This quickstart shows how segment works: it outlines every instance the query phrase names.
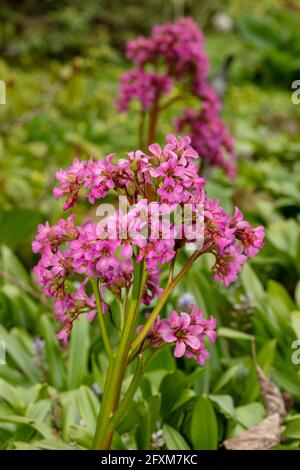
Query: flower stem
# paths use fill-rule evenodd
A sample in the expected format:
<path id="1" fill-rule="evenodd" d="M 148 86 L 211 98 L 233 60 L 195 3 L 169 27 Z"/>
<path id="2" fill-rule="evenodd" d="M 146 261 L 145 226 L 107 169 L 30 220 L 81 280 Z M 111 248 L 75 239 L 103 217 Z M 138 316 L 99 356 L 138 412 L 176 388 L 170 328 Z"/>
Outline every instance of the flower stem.
<path id="1" fill-rule="evenodd" d="M 201 251 L 195 251 L 189 259 L 186 264 L 182 269 L 172 281 L 167 283 L 167 285 L 164 291 L 158 301 L 153 311 L 149 317 L 143 328 L 137 337 L 132 344 L 129 359 L 135 354 L 135 352 L 140 346 L 147 336 L 157 316 L 158 316 L 169 297 L 169 296 L 175 287 L 193 263 L 202 253 Z"/>
<path id="2" fill-rule="evenodd" d="M 150 115 L 150 120 L 148 136 L 148 146 L 155 142 L 156 133 L 158 121 L 159 113 L 160 113 L 159 102 L 159 96 L 157 96 L 154 102 Z"/>
<path id="3" fill-rule="evenodd" d="M 115 428 L 119 425 L 122 420 L 126 411 L 128 408 L 135 394 L 139 384 L 139 382 L 143 374 L 144 370 L 143 356 L 140 354 L 137 359 L 137 363 L 135 371 L 132 380 L 128 389 L 117 410 L 111 419 L 109 425 L 108 432 L 110 427 Z"/>
<path id="4" fill-rule="evenodd" d="M 131 339 L 136 319 L 141 293 L 140 293 L 144 269 L 144 262 L 138 264 L 134 259 L 134 275 L 132 293 L 127 316 L 118 349 L 113 356 L 113 363 L 111 373 L 108 374 L 105 384 L 103 398 L 97 424 L 96 432 L 94 438 L 94 448 L 104 450 L 109 449 L 110 447 L 115 427 L 110 424 L 111 417 L 114 415 L 119 403 L 122 383 L 125 375 Z"/>
<path id="5" fill-rule="evenodd" d="M 91 279 L 91 282 L 93 289 L 96 302 L 98 318 L 99 322 L 100 329 L 102 336 L 104 345 L 109 358 L 111 361 L 113 353 L 108 334 L 106 329 L 102 308 L 102 304 L 98 285 L 98 281 L 95 279 Z"/>

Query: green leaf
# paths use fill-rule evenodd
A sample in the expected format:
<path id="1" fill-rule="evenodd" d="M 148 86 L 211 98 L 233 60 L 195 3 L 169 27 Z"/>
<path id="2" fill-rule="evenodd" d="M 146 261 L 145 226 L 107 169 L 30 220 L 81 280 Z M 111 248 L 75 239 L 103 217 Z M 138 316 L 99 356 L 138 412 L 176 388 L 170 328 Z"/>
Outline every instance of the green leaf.
<path id="1" fill-rule="evenodd" d="M 40 220 L 39 216 L 35 210 L 28 209 L 14 208 L 14 210 L 7 212 L 3 214 L 3 218 L 4 222 L 1 227 L 0 239 L 0 243 L 10 246 L 11 248 L 15 248 L 18 244 L 35 232 L 37 226 Z"/>
<path id="2" fill-rule="evenodd" d="M 176 400 L 170 411 L 170 413 L 174 412 L 185 404 L 192 398 L 195 396 L 195 392 L 193 390 L 189 389 L 183 389 Z"/>
<path id="3" fill-rule="evenodd" d="M 92 448 L 93 440 L 93 433 L 87 429 L 83 427 L 76 425 L 72 425 L 69 430 L 69 439 L 76 442 L 86 449 L 90 449 Z"/>
<path id="4" fill-rule="evenodd" d="M 297 398 L 300 399 L 300 379 L 298 374 L 290 369 L 287 371 L 280 370 L 276 368 L 273 368 L 272 372 L 272 376 L 274 380 L 279 386 L 281 388 Z"/>
<path id="5" fill-rule="evenodd" d="M 215 404 L 217 405 L 217 407 L 227 418 L 236 419 L 236 415 L 233 400 L 231 396 L 229 395 L 214 395 L 210 394 L 211 395 L 208 395 L 209 399 Z"/>
<path id="6" fill-rule="evenodd" d="M 292 327 L 295 333 L 296 337 L 300 339 L 300 311 L 293 311 L 291 314 L 291 319 Z"/>
<path id="7" fill-rule="evenodd" d="M 258 351 L 256 359 L 257 359 L 257 362 L 267 376 L 269 375 L 272 366 L 274 362 L 277 344 L 277 340 L 275 339 L 269 341 Z M 251 361 L 250 372 L 245 388 L 243 396 L 243 403 L 253 402 L 259 397 L 260 393 L 260 389 L 255 365 L 253 361 Z"/>
<path id="8" fill-rule="evenodd" d="M 143 399 L 140 399 L 137 404 L 136 408 L 136 412 L 138 416 L 138 425 L 135 433 L 135 437 L 138 449 L 149 449 L 151 445 L 151 411 L 147 401 Z"/>
<path id="9" fill-rule="evenodd" d="M 250 263 L 248 263 L 244 265 L 241 275 L 242 282 L 247 295 L 254 299 L 258 304 L 262 302 L 265 295 L 265 293 L 262 285 L 255 273 L 249 264 Z"/>
<path id="10" fill-rule="evenodd" d="M 46 399 L 42 400 L 39 400 L 39 401 L 35 403 L 31 403 L 28 407 L 25 414 L 28 418 L 32 418 L 36 420 L 44 422 L 48 416 L 50 416 L 51 412 L 52 404 L 50 399 Z"/>
<path id="11" fill-rule="evenodd" d="M 63 358 L 62 352 L 59 346 L 58 340 L 56 339 L 54 330 L 52 324 L 47 316 L 43 315 L 40 320 L 40 327 L 42 335 L 45 340 L 46 348 L 46 356 L 48 367 L 48 371 L 50 383 L 60 390 L 64 389 L 65 383 L 65 374 Z"/>
<path id="12" fill-rule="evenodd" d="M 191 424 L 191 438 L 193 445 L 193 449 L 198 450 L 216 450 L 218 446 L 218 426 L 216 417 L 215 412 L 210 400 L 207 396 L 203 395 L 204 396 L 199 397 L 196 403 L 193 413 Z"/>
<path id="13" fill-rule="evenodd" d="M 255 403 L 250 403 L 246 405 L 242 406 L 236 408 L 236 414 L 237 420 L 241 425 L 247 429 L 256 426 L 265 416 L 265 410 L 262 404 L 257 402 L 253 402 Z"/>
<path id="14" fill-rule="evenodd" d="M 268 289 L 269 301 L 272 308 L 275 313 L 284 326 L 290 321 L 290 313 L 295 307 L 295 306 L 290 297 L 288 293 L 284 287 L 276 281 L 270 280 L 268 283 Z"/>
<path id="15" fill-rule="evenodd" d="M 2 379 L 0 379 L 0 397 L 6 401 L 12 408 L 15 412 L 18 412 L 23 413 L 25 410 L 25 403 L 22 396 L 21 392 L 16 389 L 17 388 L 13 386 L 6 382 Z"/>
<path id="16" fill-rule="evenodd" d="M 47 450 L 77 450 L 73 448 L 75 447 L 71 447 L 62 441 L 58 439 L 49 438 L 36 442 L 35 443 L 35 444 L 38 449 Z"/>
<path id="17" fill-rule="evenodd" d="M 71 334 L 70 347 L 70 354 L 68 362 L 68 389 L 78 388 L 82 383 L 88 371 L 88 354 L 90 346 L 89 328 L 89 324 L 85 316 L 81 315 L 75 323 Z"/>
<path id="18" fill-rule="evenodd" d="M 160 392 L 162 396 L 161 407 L 161 412 L 163 419 L 166 419 L 169 414 L 179 398 L 182 392 L 185 387 L 184 380 L 184 376 L 182 372 L 178 370 L 168 374 L 163 378 L 160 388 Z"/>
<path id="19" fill-rule="evenodd" d="M 293 416 L 287 420 L 286 420 L 285 424 L 284 437 L 286 439 L 300 439 L 300 414 Z"/>
<path id="20" fill-rule="evenodd" d="M 163 434 L 166 444 L 167 449 L 170 450 L 190 450 L 190 448 L 185 440 L 181 434 L 175 429 L 171 426 L 167 424 L 164 424 L 163 429 Z"/>
<path id="21" fill-rule="evenodd" d="M 76 405 L 76 397 L 69 393 L 66 399 L 62 399 L 62 411 L 61 415 L 62 421 L 62 436 L 64 441 L 69 441 L 70 439 L 69 433 L 72 426 L 78 424 L 80 420 L 80 416 L 78 408 Z M 75 394 L 77 392 L 70 392 Z"/>
<path id="22" fill-rule="evenodd" d="M 255 337 L 252 335 L 240 331 L 225 327 L 221 327 L 217 330 L 218 336 L 224 337 L 230 339 L 242 340 L 253 341 Z"/>
<path id="23" fill-rule="evenodd" d="M 22 280 L 24 282 L 29 283 L 30 281 L 29 277 L 24 267 L 10 248 L 6 246 L 2 246 L 1 248 L 0 265 L 2 270 L 7 273 L 17 278 Z"/>
<path id="24" fill-rule="evenodd" d="M 31 381 L 35 383 L 40 381 L 40 374 L 35 366 L 31 355 L 29 355 L 27 350 L 24 345 L 20 340 L 20 338 L 15 337 L 12 332 L 8 333 L 2 325 L 0 325 L 0 336 L 1 340 L 5 342 L 7 352 L 22 371 L 29 379 Z"/>
<path id="25" fill-rule="evenodd" d="M 232 366 L 224 372 L 218 381 L 214 389 L 215 392 L 219 391 L 221 389 L 225 386 L 236 376 L 238 371 L 244 367 L 243 364 L 236 364 Z"/>
<path id="26" fill-rule="evenodd" d="M 49 426 L 42 422 L 28 417 L 13 415 L 8 416 L 4 416 L 0 415 L 0 422 L 10 423 L 17 424 L 24 424 L 33 428 L 40 433 L 43 437 L 52 439 L 53 435 L 53 431 Z"/>
<path id="27" fill-rule="evenodd" d="M 97 398 L 93 392 L 86 386 L 81 386 L 76 393 L 76 397 L 77 403 L 83 423 L 87 428 L 89 430 L 93 432 L 96 427 L 97 418 L 100 406 L 99 402 Z"/>

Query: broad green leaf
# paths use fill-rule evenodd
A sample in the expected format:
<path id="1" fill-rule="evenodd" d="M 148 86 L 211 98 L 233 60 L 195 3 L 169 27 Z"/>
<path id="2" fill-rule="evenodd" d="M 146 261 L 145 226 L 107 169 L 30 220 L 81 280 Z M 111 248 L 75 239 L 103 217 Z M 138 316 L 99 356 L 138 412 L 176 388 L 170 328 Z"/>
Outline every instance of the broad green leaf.
<path id="1" fill-rule="evenodd" d="M 148 403 L 145 399 L 140 399 L 137 404 L 136 408 L 136 412 L 138 416 L 138 425 L 135 433 L 135 437 L 138 449 L 149 449 L 151 445 L 151 411 Z"/>
<path id="2" fill-rule="evenodd" d="M 268 341 L 258 352 L 256 359 L 259 365 L 267 376 L 269 375 L 272 366 L 274 362 L 277 344 L 277 340 L 276 339 Z M 254 402 L 258 398 L 260 394 L 260 390 L 257 375 L 255 364 L 251 360 L 250 373 L 245 386 L 245 390 L 243 396 L 243 403 Z"/>
<path id="3" fill-rule="evenodd" d="M 279 386 L 281 388 L 287 392 L 294 396 L 298 399 L 300 399 L 300 378 L 298 374 L 290 369 L 287 371 L 280 370 L 274 367 L 272 370 L 272 376 L 274 380 Z"/>
<path id="4" fill-rule="evenodd" d="M 241 275 L 242 282 L 246 293 L 258 303 L 262 303 L 265 293 L 262 285 L 255 273 L 249 264 L 250 263 L 248 263 L 244 265 Z"/>
<path id="5" fill-rule="evenodd" d="M 285 424 L 284 437 L 286 439 L 300 439 L 300 414 L 293 416 L 287 420 L 286 420 Z"/>
<path id="6" fill-rule="evenodd" d="M 246 405 L 242 406 L 236 408 L 236 414 L 237 420 L 241 425 L 247 429 L 256 426 L 265 416 L 265 410 L 262 404 L 257 402 L 253 402 L 255 403 L 250 403 Z"/>
<path id="7" fill-rule="evenodd" d="M 214 389 L 214 392 L 216 392 L 223 388 L 225 386 L 237 375 L 238 371 L 244 367 L 243 364 L 235 364 L 224 372 L 221 376 L 216 385 Z"/>
<path id="8" fill-rule="evenodd" d="M 4 416 L 0 415 L 0 422 L 4 422 L 16 424 L 25 424 L 33 428 L 41 434 L 44 438 L 48 438 L 52 439 L 53 437 L 53 431 L 49 426 L 42 422 L 29 417 L 12 415 L 8 416 Z"/>
<path id="9" fill-rule="evenodd" d="M 235 330 L 231 328 L 223 327 L 221 327 L 217 330 L 218 336 L 224 337 L 230 339 L 243 340 L 252 341 L 254 340 L 254 336 L 243 332 L 241 331 Z"/>
<path id="10" fill-rule="evenodd" d="M 184 376 L 182 372 L 177 369 L 176 371 L 166 375 L 163 379 L 160 388 L 160 392 L 162 396 L 161 407 L 161 412 L 164 419 L 170 414 L 172 409 L 179 398 L 181 394 L 185 387 L 184 380 Z"/>
<path id="11" fill-rule="evenodd" d="M 40 220 L 39 216 L 35 210 L 19 208 L 14 208 L 14 210 L 4 213 L 4 223 L 2 224 L 0 236 L 0 243 L 10 246 L 11 248 L 15 248 L 19 243 L 24 242 L 24 240 L 32 235 L 35 231 L 38 224 Z"/>
<path id="12" fill-rule="evenodd" d="M 65 374 L 63 358 L 62 352 L 59 346 L 58 340 L 56 339 L 54 331 L 52 324 L 47 316 L 43 315 L 40 320 L 40 327 L 42 335 L 45 340 L 46 350 L 46 356 L 48 367 L 48 372 L 50 380 L 50 383 L 60 390 L 64 388 L 65 384 Z"/>
<path id="13" fill-rule="evenodd" d="M 76 425 L 72 425 L 69 430 L 68 436 L 71 441 L 75 441 L 83 447 L 87 449 L 91 449 L 92 448 L 93 440 L 93 433 L 91 432 L 87 429 L 83 427 Z"/>
<path id="14" fill-rule="evenodd" d="M 195 396 L 195 392 L 193 390 L 189 389 L 185 388 L 187 389 L 183 389 L 171 409 L 170 412 L 171 413 L 175 411 L 185 404 L 192 398 Z"/>
<path id="15" fill-rule="evenodd" d="M 24 282 L 29 283 L 30 281 L 27 271 L 10 248 L 6 246 L 2 246 L 1 248 L 0 265 L 2 270 L 10 275 L 22 280 Z"/>
<path id="16" fill-rule="evenodd" d="M 210 394 L 208 397 L 227 418 L 236 419 L 236 415 L 233 400 L 231 396 L 229 395 L 215 395 Z"/>
<path id="17" fill-rule="evenodd" d="M 62 417 L 61 415 L 62 423 L 62 436 L 64 441 L 69 441 L 70 439 L 69 433 L 72 426 L 75 425 L 79 424 L 80 420 L 80 416 L 78 408 L 75 403 L 76 401 L 75 397 L 72 399 L 66 400 L 62 400 Z"/>
<path id="18" fill-rule="evenodd" d="M 273 310 L 276 314 L 278 318 L 284 326 L 290 319 L 290 313 L 295 307 L 295 306 L 286 290 L 282 285 L 275 281 L 271 280 L 268 283 L 268 291 L 269 301 L 271 306 Z"/>
<path id="19" fill-rule="evenodd" d="M 23 413 L 25 410 L 25 403 L 22 396 L 21 392 L 18 390 L 13 386 L 6 382 L 2 379 L 0 379 L 0 397 L 6 401 L 16 412 Z"/>
<path id="20" fill-rule="evenodd" d="M 292 327 L 295 333 L 296 337 L 296 338 L 300 339 L 300 311 L 293 311 L 291 314 L 291 319 Z"/>
<path id="21" fill-rule="evenodd" d="M 45 450 L 77 450 L 73 447 L 69 446 L 65 443 L 59 439 L 47 438 L 49 439 L 44 439 L 35 443 L 35 444 L 38 449 Z"/>
<path id="22" fill-rule="evenodd" d="M 89 323 L 84 315 L 78 318 L 74 325 L 71 335 L 70 346 L 70 353 L 68 363 L 68 388 L 70 389 L 79 387 L 82 383 L 87 373 L 88 359 L 88 354 L 90 346 L 89 327 Z"/>
<path id="23" fill-rule="evenodd" d="M 2 325 L 0 325 L 0 336 L 1 340 L 5 342 L 7 352 L 22 371 L 29 379 L 31 381 L 35 383 L 40 381 L 40 373 L 35 366 L 31 355 L 29 355 L 26 349 L 18 337 L 14 337 L 12 333 L 8 333 Z"/>
<path id="24" fill-rule="evenodd" d="M 211 402 L 207 396 L 203 395 L 204 396 L 199 397 L 195 405 L 192 418 L 191 425 L 191 438 L 193 445 L 193 449 L 198 450 L 216 450 L 218 446 L 218 425 L 215 413 L 213 406 Z"/>
<path id="25" fill-rule="evenodd" d="M 39 421 L 45 422 L 47 416 L 50 416 L 52 407 L 52 403 L 50 399 L 45 399 L 43 400 L 39 400 L 38 402 L 30 404 L 27 409 L 25 415 L 26 417 L 35 419 Z"/>
<path id="26" fill-rule="evenodd" d="M 78 406 L 83 423 L 82 424 L 87 427 L 88 430 L 93 432 L 96 427 L 97 418 L 100 406 L 97 398 L 93 391 L 86 386 L 81 386 L 76 393 L 77 406 Z"/>
<path id="27" fill-rule="evenodd" d="M 190 450 L 190 448 L 185 440 L 181 434 L 175 429 L 171 426 L 167 424 L 164 424 L 163 429 L 163 434 L 166 444 L 167 449 L 170 450 Z"/>

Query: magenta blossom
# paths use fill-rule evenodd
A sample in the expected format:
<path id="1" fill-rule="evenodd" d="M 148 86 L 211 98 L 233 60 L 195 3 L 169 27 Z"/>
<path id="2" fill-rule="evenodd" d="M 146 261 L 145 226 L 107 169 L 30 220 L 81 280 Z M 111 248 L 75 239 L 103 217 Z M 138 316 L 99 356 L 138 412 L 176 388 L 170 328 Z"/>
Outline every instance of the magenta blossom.
<path id="1" fill-rule="evenodd" d="M 213 317 L 207 320 L 203 317 L 203 313 L 201 309 L 196 310 L 196 308 L 193 304 L 190 314 L 186 312 L 177 313 L 176 311 L 172 311 L 168 319 L 161 319 L 157 317 L 150 330 L 147 337 L 154 349 L 162 346 L 166 343 L 175 343 L 174 357 L 179 358 L 183 356 L 194 358 L 199 364 L 203 365 L 208 358 L 209 354 L 204 345 L 204 338 L 207 337 L 210 342 L 215 342 L 217 335 L 215 331 L 216 325 L 216 319 Z M 146 314 L 147 319 L 150 314 Z M 139 331 L 142 329 L 139 326 Z"/>
<path id="2" fill-rule="evenodd" d="M 197 336 L 201 331 L 201 326 L 196 324 L 191 324 L 191 319 L 188 313 L 182 312 L 179 314 L 173 310 L 170 315 L 170 319 L 162 323 L 160 329 L 160 333 L 163 340 L 168 343 L 172 343 L 175 342 L 176 344 L 174 353 L 175 357 L 182 357 L 185 353 L 187 345 L 188 346 L 194 349 L 198 349 L 200 346 L 200 341 Z"/>
<path id="3" fill-rule="evenodd" d="M 139 37 L 127 43 L 127 56 L 133 63 L 135 68 L 124 73 L 120 80 L 120 89 L 117 104 L 119 112 L 128 112 L 132 100 L 138 100 L 143 113 L 150 112 L 150 120 L 158 121 L 160 112 L 182 96 L 191 95 L 200 102 L 196 109 L 185 109 L 182 116 L 175 119 L 175 129 L 180 132 L 188 132 L 192 140 L 193 147 L 203 160 L 201 171 L 207 166 L 218 166 L 223 168 L 230 178 L 234 178 L 236 174 L 236 155 L 232 138 L 220 115 L 222 108 L 222 103 L 215 90 L 208 81 L 209 61 L 204 48 L 205 44 L 204 35 L 192 18 L 182 18 L 175 22 L 153 27 L 150 38 Z M 178 195 L 183 190 L 176 182 L 169 179 L 160 191 L 160 195 L 170 200 L 170 194 L 175 193 L 173 198 L 177 203 Z M 166 169 L 164 165 L 152 172 L 152 176 L 173 176 L 169 173 L 171 168 Z M 170 94 L 170 98 L 165 98 L 166 94 Z M 173 162 L 168 162 L 168 166 L 172 166 Z"/>

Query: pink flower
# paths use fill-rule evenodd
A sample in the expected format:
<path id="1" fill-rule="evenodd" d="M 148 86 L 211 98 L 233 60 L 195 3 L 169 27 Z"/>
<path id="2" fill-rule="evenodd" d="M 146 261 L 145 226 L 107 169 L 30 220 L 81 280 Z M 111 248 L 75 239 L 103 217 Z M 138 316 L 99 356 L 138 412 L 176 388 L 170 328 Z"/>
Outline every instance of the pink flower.
<path id="1" fill-rule="evenodd" d="M 119 97 L 117 101 L 117 105 L 119 112 L 127 112 L 129 108 L 130 103 L 134 98 L 140 101 L 144 111 L 151 109 L 155 101 L 160 97 L 168 93 L 171 88 L 171 83 L 168 77 L 164 75 L 161 76 L 153 72 L 147 72 L 140 70 L 132 70 L 124 73 L 120 80 L 120 90 Z"/>
<path id="2" fill-rule="evenodd" d="M 71 330 L 65 327 L 57 334 L 56 333 L 56 337 L 64 342 L 64 344 L 67 344 L 69 335 Z"/>
<path id="3" fill-rule="evenodd" d="M 203 365 L 208 358 L 209 354 L 204 345 L 204 338 L 206 337 L 213 343 L 216 339 L 216 320 L 213 316 L 208 320 L 204 319 L 201 308 L 197 310 L 193 304 L 190 314 L 182 311 L 179 315 L 176 311 L 172 311 L 169 318 L 165 319 L 161 319 L 157 317 L 150 330 L 147 337 L 150 342 L 152 347 L 156 348 L 160 346 L 164 343 L 175 343 L 174 356 L 178 358 L 184 356 L 195 359 L 199 364 Z M 142 328 L 142 324 L 138 329 L 139 332 Z M 148 319 L 150 314 L 146 314 Z"/>
<path id="4" fill-rule="evenodd" d="M 44 225 L 38 225 L 38 232 L 32 244 L 32 249 L 34 253 L 42 252 L 45 247 L 49 246 L 52 252 L 55 252 L 59 246 L 63 241 L 75 240 L 78 236 L 78 231 L 74 224 L 74 215 L 71 215 L 67 220 L 61 219 L 58 224 L 51 227 L 47 221 Z"/>
<path id="5" fill-rule="evenodd" d="M 175 342 L 176 344 L 174 354 L 175 357 L 181 357 L 185 354 L 187 346 L 197 350 L 200 346 L 200 342 L 197 336 L 201 331 L 201 327 L 195 323 L 195 325 L 191 324 L 191 319 L 188 313 L 182 312 L 179 314 L 173 310 L 170 315 L 170 319 L 168 321 L 162 322 L 160 329 L 160 333 L 162 338 L 165 342 L 170 343 Z"/>
<path id="6" fill-rule="evenodd" d="M 233 141 L 220 117 L 213 107 L 202 107 L 200 113 L 193 109 L 185 109 L 182 119 L 177 118 L 175 124 L 178 131 L 187 130 L 191 137 L 194 148 L 203 159 L 211 165 L 223 167 L 230 178 L 234 178 L 236 171 L 236 154 L 233 147 Z"/>
<path id="7" fill-rule="evenodd" d="M 127 52 L 126 54 L 128 59 L 132 60 L 137 66 L 142 67 L 148 62 L 155 62 L 157 57 L 156 53 L 156 49 L 154 41 L 150 37 L 149 39 L 144 37 L 139 37 L 133 40 L 132 40 L 127 43 Z"/>
<path id="8" fill-rule="evenodd" d="M 67 170 L 61 170 L 56 173 L 56 177 L 60 184 L 60 186 L 54 189 L 54 197 L 57 199 L 64 196 L 67 196 L 67 200 L 64 204 L 64 210 L 66 210 L 73 206 L 78 196 L 78 193 L 83 184 L 84 180 L 83 180 L 87 163 L 88 162 L 82 161 L 75 157 L 72 164 Z"/>
<path id="9" fill-rule="evenodd" d="M 243 215 L 241 211 L 237 208 L 235 208 L 235 212 L 233 217 L 231 221 L 231 225 L 234 229 L 234 232 L 237 239 L 241 241 L 242 245 L 243 245 L 245 254 L 249 257 L 253 257 L 260 251 L 263 246 L 264 234 L 264 228 L 261 226 L 254 228 L 252 228 L 248 222 L 243 219 Z"/>

